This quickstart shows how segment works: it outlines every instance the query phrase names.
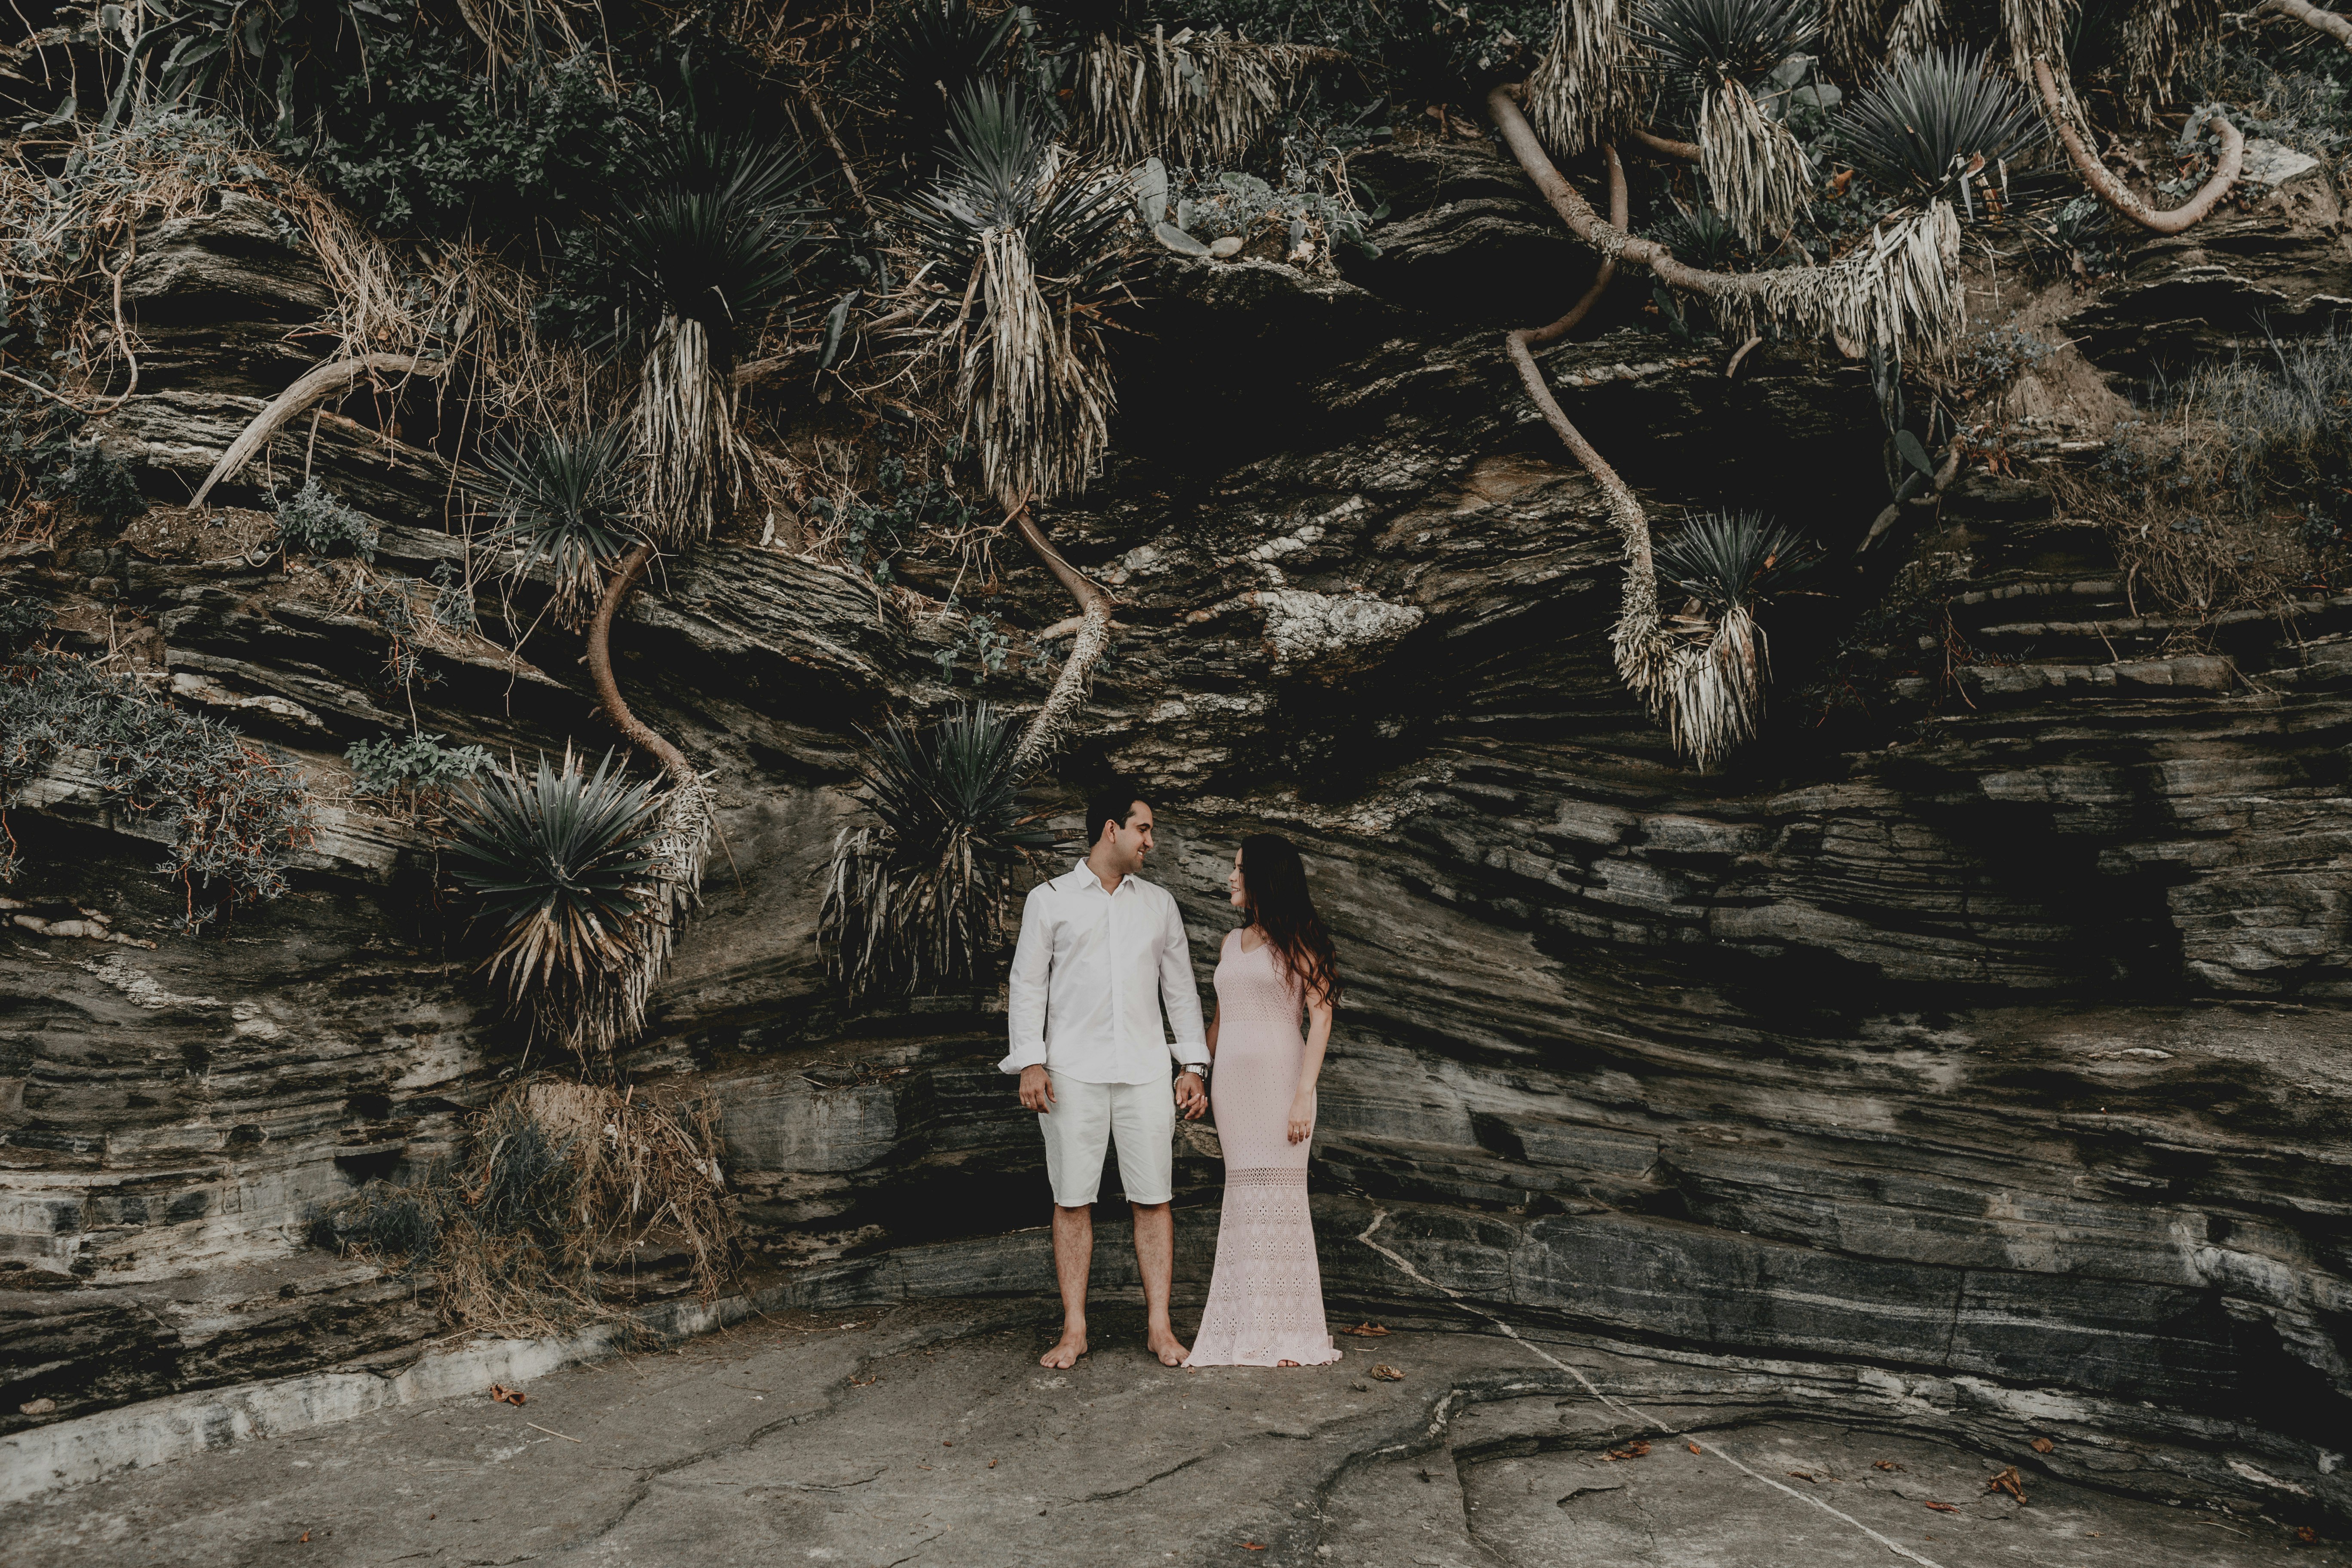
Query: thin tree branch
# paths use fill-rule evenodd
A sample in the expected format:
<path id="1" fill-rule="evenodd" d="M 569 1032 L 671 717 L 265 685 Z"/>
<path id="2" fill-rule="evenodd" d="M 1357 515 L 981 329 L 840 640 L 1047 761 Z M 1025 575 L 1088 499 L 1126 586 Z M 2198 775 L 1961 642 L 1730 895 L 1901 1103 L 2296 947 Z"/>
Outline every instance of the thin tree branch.
<path id="1" fill-rule="evenodd" d="M 2046 58 L 2035 58 L 2033 69 L 2044 107 L 2068 154 L 2086 184 L 2111 208 L 2153 232 L 2168 235 L 2181 233 L 2205 217 L 2236 182 L 2242 167 L 2243 138 L 2235 126 L 2217 111 L 2209 118 L 2222 143 L 2217 171 L 2184 205 L 2162 212 L 2152 209 L 2091 154 L 2061 103 L 2058 89 Z"/>
<path id="2" fill-rule="evenodd" d="M 2283 15 L 2302 22 L 2311 28 L 2331 36 L 2348 48 L 2352 48 L 2352 20 L 2334 12 L 2320 9 L 2303 0 L 2263 0 L 2254 9 Z"/>
<path id="3" fill-rule="evenodd" d="M 1073 647 L 1045 701 L 1025 728 L 1016 748 L 1013 765 L 1016 773 L 1053 749 L 1083 699 L 1091 670 L 1108 645 L 1113 602 L 1108 592 L 1068 563 L 1035 524 L 1025 503 L 1016 510 L 1011 519 L 1025 543 L 1078 603 L 1082 614 Z"/>
<path id="4" fill-rule="evenodd" d="M 236 474 L 257 453 L 276 431 L 315 403 L 362 377 L 380 371 L 437 375 L 446 370 L 446 362 L 428 362 L 412 354 L 368 353 L 330 362 L 306 374 L 262 410 L 225 452 L 189 502 L 191 509 L 202 507 L 215 486 Z"/>
<path id="5" fill-rule="evenodd" d="M 640 543 L 624 557 L 599 604 L 587 633 L 586 654 L 600 706 L 614 727 L 629 742 L 657 758 L 678 785 L 691 784 L 696 777 L 690 763 L 677 748 L 635 717 L 619 690 L 610 658 L 610 629 L 618 608 L 650 565 L 654 552 L 651 543 Z"/>
<path id="6" fill-rule="evenodd" d="M 1697 163 L 1702 156 L 1700 148 L 1695 143 L 1678 141 L 1660 136 L 1637 126 L 1629 129 L 1633 139 L 1646 150 L 1660 156 Z"/>
<path id="7" fill-rule="evenodd" d="M 845 148 L 818 103 L 814 89 L 804 83 L 802 89 L 803 100 L 837 160 L 853 196 L 871 224 L 880 220 L 867 199 Z"/>

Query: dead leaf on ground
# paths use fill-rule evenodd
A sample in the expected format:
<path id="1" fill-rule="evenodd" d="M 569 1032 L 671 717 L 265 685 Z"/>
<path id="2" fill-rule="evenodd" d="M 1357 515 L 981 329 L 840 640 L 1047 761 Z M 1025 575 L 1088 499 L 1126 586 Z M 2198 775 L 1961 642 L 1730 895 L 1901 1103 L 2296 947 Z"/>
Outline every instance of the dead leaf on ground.
<path id="1" fill-rule="evenodd" d="M 993 1458 L 987 1462 L 986 1468 L 993 1468 L 997 1467 L 999 1461 Z"/>
<path id="2" fill-rule="evenodd" d="M 1874 1462 L 1873 1468 L 1883 1472 L 1901 1472 L 1905 1468 L 1899 1462 L 1883 1459 Z"/>
<path id="3" fill-rule="evenodd" d="M 1350 1328 L 1340 1331 L 1346 1334 L 1358 1337 L 1381 1337 L 1388 1335 L 1391 1331 L 1383 1326 L 1368 1321 Z"/>
<path id="4" fill-rule="evenodd" d="M 1402 1381 L 1405 1375 L 1402 1371 L 1386 1363 L 1379 1363 L 1371 1368 L 1369 1374 L 1371 1378 L 1381 1381 Z"/>
<path id="5" fill-rule="evenodd" d="M 1944 1502 L 1930 1500 L 1925 1503 L 1927 1509 L 1941 1512 L 1953 1513 L 1959 1511 L 1957 1506 Z"/>
<path id="6" fill-rule="evenodd" d="M 490 1387 L 490 1396 L 496 1401 L 520 1406 L 526 1403 L 526 1395 L 520 1391 L 495 1383 Z"/>
<path id="7" fill-rule="evenodd" d="M 1703 1452 L 1700 1446 L 1695 1442 L 1687 1442 L 1686 1447 L 1690 1452 L 1696 1455 Z"/>
<path id="8" fill-rule="evenodd" d="M 2315 1530 L 2308 1525 L 2296 1529 L 2295 1537 L 2298 1542 L 2305 1544 L 2315 1544 L 2317 1540 Z"/>
<path id="9" fill-rule="evenodd" d="M 1266 1545 L 1255 1542 L 1245 1542 L 1242 1543 L 1244 1549 L 1255 1552 L 1262 1552 L 1269 1549 Z"/>
<path id="10" fill-rule="evenodd" d="M 1651 1446 L 1647 1439 L 1636 1438 L 1621 1448 L 1608 1450 L 1603 1457 L 1610 1460 L 1635 1458 L 1647 1456 L 1651 1450 Z"/>
<path id="11" fill-rule="evenodd" d="M 297 1543 L 308 1543 L 310 1539 L 310 1531 L 306 1531 L 299 1537 Z"/>
<path id="12" fill-rule="evenodd" d="M 1987 1492 L 2004 1491 L 2015 1498 L 2021 1504 L 2028 1500 L 2021 1489 L 2021 1479 L 2016 1466 L 2010 1466 L 1990 1478 L 1986 1485 Z"/>
<path id="13" fill-rule="evenodd" d="M 2054 1444 L 2053 1440 L 2045 1436 L 2033 1439 L 2031 1446 L 2036 1453 L 2046 1455 L 2053 1451 Z"/>
<path id="14" fill-rule="evenodd" d="M 1811 1473 L 1800 1470 L 1790 1470 L 1786 1473 L 1792 1478 L 1803 1479 L 1810 1483 L 1818 1484 L 1817 1478 Z"/>

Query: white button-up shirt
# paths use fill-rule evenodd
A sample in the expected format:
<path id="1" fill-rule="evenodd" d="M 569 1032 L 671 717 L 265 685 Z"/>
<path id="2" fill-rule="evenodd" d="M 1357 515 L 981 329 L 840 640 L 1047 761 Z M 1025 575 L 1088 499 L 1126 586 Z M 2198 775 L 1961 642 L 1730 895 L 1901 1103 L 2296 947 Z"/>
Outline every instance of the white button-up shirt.
<path id="1" fill-rule="evenodd" d="M 1130 874 L 1111 892 L 1082 860 L 1072 872 L 1038 885 L 1027 896 L 1009 984 L 1010 1053 L 999 1066 L 1009 1074 L 1038 1063 L 1080 1082 L 1123 1084 L 1168 1081 L 1171 1058 L 1189 1065 L 1208 1062 L 1202 1014 L 1181 912 L 1171 893 Z M 1168 1044 L 1160 1016 L 1162 1004 L 1176 1041 Z"/>

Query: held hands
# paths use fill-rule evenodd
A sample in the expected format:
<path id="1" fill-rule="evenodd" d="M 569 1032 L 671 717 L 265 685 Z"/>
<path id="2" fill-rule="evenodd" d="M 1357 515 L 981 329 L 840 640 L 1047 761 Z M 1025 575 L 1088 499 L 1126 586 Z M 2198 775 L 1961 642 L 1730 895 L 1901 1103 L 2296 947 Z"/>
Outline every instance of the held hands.
<path id="1" fill-rule="evenodd" d="M 1294 1099 L 1287 1119 L 1287 1139 L 1290 1143 L 1305 1142 L 1312 1137 L 1314 1123 L 1314 1103 L 1309 1095 L 1303 1093 Z"/>
<path id="2" fill-rule="evenodd" d="M 1197 1120 L 1204 1114 L 1209 1103 L 1202 1080 L 1196 1073 L 1187 1070 L 1176 1079 L 1174 1093 L 1177 1106 L 1187 1120 Z"/>
<path id="3" fill-rule="evenodd" d="M 1032 1064 L 1023 1068 L 1019 1081 L 1019 1098 L 1024 1108 L 1040 1114 L 1049 1114 L 1055 1097 L 1046 1068 L 1041 1064 Z"/>

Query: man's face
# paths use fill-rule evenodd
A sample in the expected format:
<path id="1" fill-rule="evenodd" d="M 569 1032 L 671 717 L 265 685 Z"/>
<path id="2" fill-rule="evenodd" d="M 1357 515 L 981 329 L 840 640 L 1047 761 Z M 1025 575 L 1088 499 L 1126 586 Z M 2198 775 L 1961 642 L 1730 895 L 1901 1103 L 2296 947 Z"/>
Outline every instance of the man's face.
<path id="1" fill-rule="evenodd" d="M 1139 801 L 1132 805 L 1125 826 L 1105 828 L 1115 867 L 1130 874 L 1140 869 L 1152 846 L 1153 818 L 1150 806 Z"/>

